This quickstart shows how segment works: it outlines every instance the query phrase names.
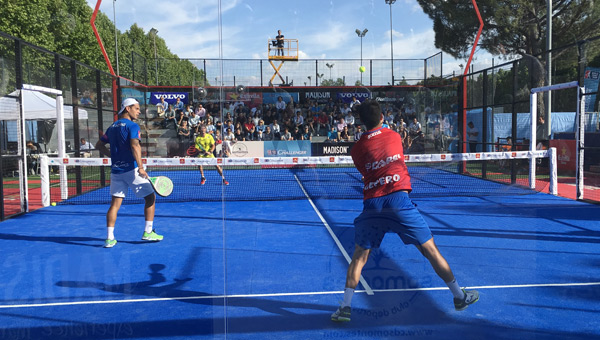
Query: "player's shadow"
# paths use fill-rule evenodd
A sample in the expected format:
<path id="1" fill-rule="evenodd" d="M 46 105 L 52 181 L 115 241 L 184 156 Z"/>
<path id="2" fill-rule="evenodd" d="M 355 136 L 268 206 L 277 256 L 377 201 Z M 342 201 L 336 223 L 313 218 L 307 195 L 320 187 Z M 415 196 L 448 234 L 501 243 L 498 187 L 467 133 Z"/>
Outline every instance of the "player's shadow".
<path id="1" fill-rule="evenodd" d="M 0 233 L 0 240 L 18 241 L 37 242 L 48 242 L 68 245 L 72 245 L 94 247 L 102 246 L 102 242 L 104 242 L 104 239 L 88 237 L 76 237 L 68 236 L 70 237 L 56 236 L 38 236 L 24 235 L 12 234 Z"/>
<path id="2" fill-rule="evenodd" d="M 148 280 L 128 283 L 116 284 L 107 284 L 99 282 L 81 281 L 60 281 L 55 284 L 60 287 L 77 288 L 93 288 L 111 293 L 116 293 L 124 295 L 130 298 L 142 296 L 146 296 L 154 298 L 163 298 L 176 300 L 187 303 L 215 306 L 223 305 L 223 298 L 216 298 L 208 293 L 183 289 L 182 286 L 186 283 L 192 280 L 191 278 L 175 279 L 170 283 L 164 284 L 169 280 L 160 272 L 167 267 L 163 264 L 151 264 L 149 267 L 150 271 Z M 257 308 L 266 312 L 282 315 L 296 315 L 287 309 L 305 309 L 332 312 L 332 306 L 309 303 L 304 303 L 280 301 L 257 298 L 227 298 L 227 306 L 246 307 L 250 307 Z"/>

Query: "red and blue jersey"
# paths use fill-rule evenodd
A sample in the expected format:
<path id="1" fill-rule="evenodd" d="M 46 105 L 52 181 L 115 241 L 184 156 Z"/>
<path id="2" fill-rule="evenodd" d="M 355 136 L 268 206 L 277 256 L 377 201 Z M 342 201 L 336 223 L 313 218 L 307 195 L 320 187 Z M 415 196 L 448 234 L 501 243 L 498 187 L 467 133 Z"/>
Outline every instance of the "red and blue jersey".
<path id="1" fill-rule="evenodd" d="M 116 174 L 120 173 L 124 173 L 134 169 L 138 166 L 133 155 L 131 148 L 131 139 L 137 139 L 141 140 L 141 133 L 139 125 L 131 120 L 122 118 L 116 121 L 109 127 L 104 135 L 100 139 L 102 142 L 110 144 L 111 160 L 111 172 Z"/>
<path id="2" fill-rule="evenodd" d="M 411 186 L 410 177 L 404 159 L 402 143 L 400 135 L 394 131 L 387 128 L 381 127 L 365 132 L 352 149 L 351 154 L 355 166 L 364 177 L 363 181 L 364 185 L 363 192 L 365 200 L 372 198 L 384 196 L 397 191 L 405 190 L 409 192 L 412 190 Z"/>

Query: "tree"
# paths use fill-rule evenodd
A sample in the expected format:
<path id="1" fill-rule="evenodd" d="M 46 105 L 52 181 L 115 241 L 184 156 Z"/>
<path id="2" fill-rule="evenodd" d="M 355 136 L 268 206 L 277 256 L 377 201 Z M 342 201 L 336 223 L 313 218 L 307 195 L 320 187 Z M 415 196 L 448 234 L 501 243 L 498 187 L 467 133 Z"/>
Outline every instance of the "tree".
<path id="1" fill-rule="evenodd" d="M 336 80 L 328 79 L 323 80 L 320 82 L 320 86 L 346 86 L 343 78 L 337 78 Z"/>

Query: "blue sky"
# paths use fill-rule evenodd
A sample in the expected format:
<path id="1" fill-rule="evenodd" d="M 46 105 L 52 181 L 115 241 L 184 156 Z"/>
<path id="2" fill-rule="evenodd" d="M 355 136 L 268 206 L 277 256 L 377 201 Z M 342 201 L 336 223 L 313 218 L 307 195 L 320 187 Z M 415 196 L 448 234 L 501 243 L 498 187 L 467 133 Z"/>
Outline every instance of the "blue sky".
<path id="1" fill-rule="evenodd" d="M 390 6 L 382 0 L 222 0 L 222 39 L 224 59 L 267 58 L 267 41 L 277 35 L 277 29 L 281 29 L 286 38 L 299 39 L 299 57 L 303 59 L 360 59 L 360 39 L 354 30 L 367 28 L 368 32 L 363 39 L 363 59 L 390 59 Z M 159 31 L 158 36 L 166 40 L 171 51 L 183 58 L 219 58 L 218 0 L 183 0 L 177 1 L 137 0 L 133 2 L 118 0 L 114 2 L 118 30 L 125 31 L 135 22 L 147 32 L 153 27 Z M 434 34 L 431 21 L 422 11 L 416 0 L 398 0 L 392 5 L 393 21 L 394 59 L 411 58 L 424 58 L 439 52 L 434 45 Z M 444 55 L 444 74 L 459 72 L 458 64 L 465 64 L 465 60 L 455 60 L 448 55 Z M 473 63 L 479 69 L 491 64 L 491 55 L 479 50 Z M 113 0 L 104 0 L 99 9 L 113 19 Z M 95 8 L 96 0 L 87 0 L 90 6 Z"/>

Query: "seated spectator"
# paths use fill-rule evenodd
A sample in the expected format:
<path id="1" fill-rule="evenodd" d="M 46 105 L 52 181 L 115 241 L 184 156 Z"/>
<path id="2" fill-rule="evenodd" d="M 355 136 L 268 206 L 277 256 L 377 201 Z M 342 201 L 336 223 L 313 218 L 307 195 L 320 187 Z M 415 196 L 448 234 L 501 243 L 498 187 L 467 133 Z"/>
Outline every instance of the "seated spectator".
<path id="1" fill-rule="evenodd" d="M 329 117 L 325 112 L 322 112 L 317 115 L 315 120 L 316 126 L 317 135 L 320 135 L 322 129 L 326 130 L 324 131 L 328 131 L 330 130 Z"/>
<path id="2" fill-rule="evenodd" d="M 392 111 L 390 109 L 386 114 L 384 118 L 385 122 L 389 125 L 392 125 L 394 121 L 394 116 Z"/>
<path id="3" fill-rule="evenodd" d="M 345 116 L 351 114 L 352 110 L 349 106 L 348 103 L 344 103 L 344 105 L 340 110 L 341 113 Z"/>
<path id="4" fill-rule="evenodd" d="M 221 136 L 221 131 L 220 129 L 216 129 L 214 134 L 213 136 L 215 143 L 215 145 L 223 144 L 222 135 Z M 215 150 L 214 153 L 215 157 L 222 157 L 222 148 L 218 153 L 216 148 L 215 146 Z"/>
<path id="5" fill-rule="evenodd" d="M 350 141 L 350 137 L 349 133 L 348 128 L 347 126 L 344 126 L 342 131 L 339 134 L 338 141 L 343 141 L 347 142 Z"/>
<path id="6" fill-rule="evenodd" d="M 227 127 L 227 132 L 223 139 L 223 157 L 229 157 L 231 153 L 231 149 L 232 145 L 236 142 L 236 139 L 234 134 L 229 127 L 228 129 Z"/>
<path id="7" fill-rule="evenodd" d="M 214 135 L 214 133 L 216 130 L 216 128 L 211 119 L 210 118 L 207 122 L 206 127 L 207 133 L 211 133 L 209 134 Z"/>
<path id="8" fill-rule="evenodd" d="M 234 133 L 234 137 L 236 141 L 245 141 L 245 134 L 243 133 L 241 128 L 237 127 Z"/>
<path id="9" fill-rule="evenodd" d="M 312 131 L 311 133 L 308 125 L 305 125 L 303 131 L 301 135 L 301 140 L 307 140 L 312 141 Z"/>
<path id="10" fill-rule="evenodd" d="M 177 110 L 177 125 L 178 127 L 181 126 L 183 121 L 185 121 L 187 122 L 189 118 L 186 116 L 184 111 L 182 110 Z"/>
<path id="11" fill-rule="evenodd" d="M 177 97 L 176 102 L 173 106 L 175 110 L 178 110 L 183 111 L 184 109 L 184 104 L 179 97 L 178 99 Z"/>
<path id="12" fill-rule="evenodd" d="M 169 105 L 164 99 L 164 97 L 160 97 L 160 102 L 156 104 L 157 112 L 157 117 L 163 118 L 165 114 L 168 110 L 169 109 Z"/>
<path id="13" fill-rule="evenodd" d="M 177 131 L 179 142 L 180 150 L 179 154 L 180 156 L 184 156 L 186 151 L 189 146 L 190 136 L 190 131 L 188 127 L 187 122 L 186 120 L 183 120 L 181 125 L 178 127 Z"/>
<path id="14" fill-rule="evenodd" d="M 401 125 L 399 125 L 398 130 L 398 132 L 402 140 L 402 145 L 404 150 L 406 150 L 408 149 L 409 141 L 408 131 L 406 130 L 405 126 Z"/>
<path id="15" fill-rule="evenodd" d="M 91 150 L 94 150 L 94 146 L 84 138 L 81 138 L 80 141 L 80 151 L 82 151 L 82 153 L 81 153 L 84 158 L 88 158 L 91 157 Z"/>
<path id="16" fill-rule="evenodd" d="M 303 125 L 304 123 L 304 118 L 301 113 L 302 112 L 297 112 L 294 118 L 294 120 L 293 122 L 296 127 L 299 127 Z"/>
<path id="17" fill-rule="evenodd" d="M 266 141 L 271 141 L 275 140 L 275 138 L 270 126 L 266 126 L 266 128 L 263 134 L 263 140 Z"/>
<path id="18" fill-rule="evenodd" d="M 244 124 L 244 131 L 247 133 L 254 129 L 255 127 L 255 126 L 252 120 L 248 119 Z"/>
<path id="19" fill-rule="evenodd" d="M 419 131 L 415 137 L 409 140 L 410 145 L 409 143 L 408 153 L 418 154 L 420 153 L 424 153 L 425 149 L 425 140 L 424 135 L 422 131 Z"/>
<path id="20" fill-rule="evenodd" d="M 169 123 L 173 123 L 175 130 L 177 127 L 176 113 L 172 105 L 169 105 L 169 109 L 166 111 L 162 125 L 163 128 L 167 128 L 169 127 Z"/>
<path id="21" fill-rule="evenodd" d="M 255 128 L 253 139 L 251 140 L 256 141 L 264 141 L 264 132 L 259 130 L 256 130 Z"/>
<path id="22" fill-rule="evenodd" d="M 356 130 L 354 134 L 354 140 L 357 141 L 360 139 L 364 132 L 363 133 L 362 125 L 357 125 L 356 128 Z"/>
<path id="23" fill-rule="evenodd" d="M 36 175 L 39 171 L 38 167 L 39 161 L 39 156 L 40 150 L 34 145 L 33 141 L 28 141 L 26 142 L 27 164 L 28 172 L 31 174 Z"/>
<path id="24" fill-rule="evenodd" d="M 350 131 L 354 130 L 355 126 L 355 118 L 351 111 L 349 113 L 345 115 L 344 119 Z"/>
<path id="25" fill-rule="evenodd" d="M 299 127 L 294 127 L 292 134 L 293 139 L 296 140 L 302 140 L 302 135 L 303 135 L 302 131 L 300 131 Z"/>
<path id="26" fill-rule="evenodd" d="M 338 140 L 338 134 L 336 128 L 333 126 L 332 125 L 330 131 L 328 131 L 327 138 L 326 142 L 337 142 Z"/>
<path id="27" fill-rule="evenodd" d="M 417 136 L 421 130 L 421 125 L 418 121 L 416 117 L 415 118 L 414 116 L 413 121 L 409 126 L 409 136 L 412 138 Z"/>
<path id="28" fill-rule="evenodd" d="M 89 91 L 85 91 L 83 96 L 80 101 L 80 104 L 84 106 L 91 106 L 93 105 L 93 101 L 91 97 L 91 95 Z"/>
<path id="29" fill-rule="evenodd" d="M 258 125 L 257 123 L 256 130 L 259 131 L 264 132 L 266 128 L 266 126 L 264 120 L 260 119 L 262 120 L 259 120 Z"/>
<path id="30" fill-rule="evenodd" d="M 511 138 L 510 136 L 506 138 L 506 143 L 501 145 L 501 151 L 506 152 L 511 151 L 512 149 L 512 136 Z"/>
<path id="31" fill-rule="evenodd" d="M 202 104 L 198 104 L 197 108 L 196 109 L 196 114 L 200 119 L 204 119 L 207 113 L 205 108 L 204 108 Z"/>
<path id="32" fill-rule="evenodd" d="M 195 112 L 192 111 L 188 120 L 189 125 L 191 132 L 192 135 L 196 133 L 198 133 L 198 128 L 200 124 L 200 117 L 197 116 Z"/>
<path id="33" fill-rule="evenodd" d="M 273 122 L 270 127 L 275 139 L 280 139 L 281 137 L 281 128 L 277 121 L 277 119 L 274 119 Z"/>
<path id="34" fill-rule="evenodd" d="M 247 141 L 254 141 L 256 136 L 256 130 L 254 126 L 252 126 L 251 130 L 247 132 L 245 139 Z"/>
<path id="35" fill-rule="evenodd" d="M 185 116 L 188 117 L 189 117 L 194 111 L 191 106 L 192 105 L 186 105 L 186 107 L 184 111 Z"/>
<path id="36" fill-rule="evenodd" d="M 286 128 L 285 126 L 284 131 L 281 135 L 280 139 L 283 141 L 289 141 L 293 140 L 293 136 L 292 135 L 287 127 Z"/>
<path id="37" fill-rule="evenodd" d="M 344 119 L 345 118 L 340 118 L 337 124 L 336 123 L 337 130 L 338 132 L 342 132 L 347 125 Z"/>
<path id="38" fill-rule="evenodd" d="M 275 105 L 277 112 L 280 114 L 284 111 L 286 107 L 286 103 L 285 102 L 281 96 L 279 96 Z"/>

